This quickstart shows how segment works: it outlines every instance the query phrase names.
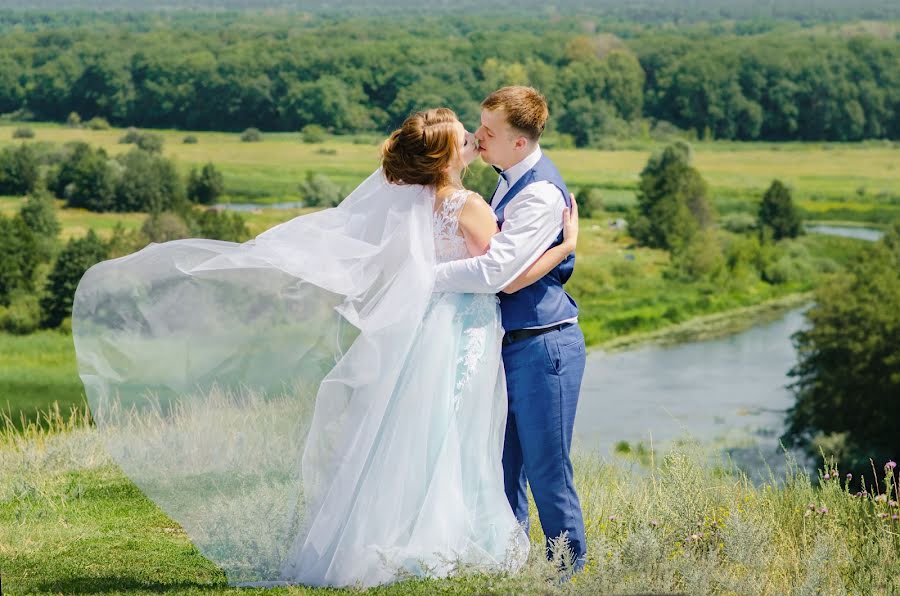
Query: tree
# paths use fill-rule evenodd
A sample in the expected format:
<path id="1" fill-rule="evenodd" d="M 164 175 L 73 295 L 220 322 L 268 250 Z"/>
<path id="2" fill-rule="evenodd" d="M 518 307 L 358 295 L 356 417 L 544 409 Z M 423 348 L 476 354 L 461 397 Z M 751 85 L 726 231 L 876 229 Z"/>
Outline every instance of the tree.
<path id="1" fill-rule="evenodd" d="M 117 172 L 115 183 L 115 199 L 113 207 L 115 211 L 160 211 L 172 208 L 175 204 L 187 200 L 184 185 L 173 163 L 163 156 L 135 148 L 122 155 L 116 156 Z"/>
<path id="2" fill-rule="evenodd" d="M 45 285 L 45 292 L 40 302 L 42 313 L 42 327 L 57 327 L 67 317 L 71 315 L 72 304 L 77 286 L 83 275 L 90 267 L 106 258 L 107 246 L 91 228 L 85 237 L 70 239 L 59 255 Z"/>
<path id="3" fill-rule="evenodd" d="M 900 455 L 900 435 L 897 431 L 897 421 L 900 417 L 900 292 L 900 222 L 895 222 L 885 236 L 871 247 L 830 283 L 820 285 L 816 292 L 816 303 L 806 314 L 810 326 L 792 336 L 798 355 L 798 362 L 789 374 L 796 380 L 791 387 L 797 400 L 787 415 L 788 429 L 782 439 L 789 445 L 801 445 L 817 456 L 818 445 L 827 445 L 849 469 L 868 470 L 868 457 L 880 462 Z"/>
<path id="4" fill-rule="evenodd" d="M 590 218 L 597 212 L 603 209 L 602 196 L 602 191 L 596 187 L 587 186 L 578 190 L 576 194 L 576 202 L 578 206 L 579 217 Z"/>
<path id="5" fill-rule="evenodd" d="M 707 197 L 707 186 L 701 175 L 692 165 L 691 146 L 682 141 L 678 141 L 651 157 L 640 175 L 637 210 L 630 219 L 629 228 L 636 239 L 644 245 L 676 252 L 686 247 L 698 230 L 709 226 L 715 217 Z"/>
<path id="6" fill-rule="evenodd" d="M 321 206 L 331 207 L 335 206 L 341 202 L 345 196 L 343 189 L 326 176 L 321 174 L 315 174 L 311 171 L 307 171 L 306 180 L 299 185 L 299 191 L 305 205 L 310 207 Z"/>
<path id="7" fill-rule="evenodd" d="M 94 149 L 85 142 L 77 142 L 69 146 L 71 151 L 61 163 L 56 176 L 52 178 L 48 185 L 57 197 L 66 199 L 68 207 L 80 207 L 95 211 L 112 211 L 115 204 L 115 182 L 113 172 L 110 167 L 108 156 L 103 148 Z"/>
<path id="8" fill-rule="evenodd" d="M 32 290 L 34 273 L 39 262 L 34 235 L 20 216 L 8 218 L 0 214 L 0 305 L 6 306 L 10 305 L 10 296 L 16 289 Z"/>
<path id="9" fill-rule="evenodd" d="M 62 229 L 57 216 L 53 197 L 46 191 L 34 192 L 25 199 L 20 209 L 20 215 L 24 223 L 31 231 L 35 238 L 37 255 L 41 261 L 50 260 L 57 244 L 57 236 Z"/>
<path id="10" fill-rule="evenodd" d="M 776 241 L 785 238 L 794 238 L 802 233 L 802 219 L 792 200 L 790 191 L 780 180 L 776 179 L 771 184 L 764 195 L 758 211 L 758 226 L 763 237 L 770 235 Z"/>
<path id="11" fill-rule="evenodd" d="M 204 204 L 212 204 L 224 192 L 224 182 L 222 174 L 218 171 L 212 163 L 206 163 L 198 175 L 196 168 L 192 168 L 189 174 L 187 189 L 187 196 L 192 201 Z"/>
<path id="12" fill-rule="evenodd" d="M 33 191 L 38 186 L 39 176 L 38 160 L 32 147 L 24 142 L 15 147 L 5 147 L 0 153 L 0 195 L 24 195 Z"/>

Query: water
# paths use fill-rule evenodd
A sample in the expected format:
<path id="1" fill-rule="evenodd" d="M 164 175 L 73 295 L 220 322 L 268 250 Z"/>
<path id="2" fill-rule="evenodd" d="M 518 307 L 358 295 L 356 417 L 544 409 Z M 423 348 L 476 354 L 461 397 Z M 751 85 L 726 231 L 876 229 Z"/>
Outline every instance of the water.
<path id="1" fill-rule="evenodd" d="M 576 443 L 582 448 L 608 455 L 619 441 L 627 441 L 633 447 L 638 442 L 662 452 L 671 441 L 689 434 L 705 443 L 716 444 L 727 449 L 735 461 L 757 477 L 767 464 L 777 471 L 783 470 L 784 458 L 778 439 L 785 429 L 786 410 L 794 403 L 793 393 L 786 386 L 794 380 L 787 373 L 798 360 L 790 336 L 805 325 L 804 313 L 808 306 L 790 311 L 777 320 L 761 323 L 748 330 L 725 337 L 665 347 L 651 346 L 619 353 L 589 352 L 575 424 Z M 822 225 L 810 227 L 811 232 L 839 235 L 874 241 L 884 235 L 881 230 Z"/>
<path id="2" fill-rule="evenodd" d="M 282 202 L 269 204 L 253 203 L 218 203 L 212 207 L 228 210 L 244 212 L 251 212 L 260 209 L 285 209 L 300 208 L 304 207 L 304 201 L 294 201 L 290 202 Z"/>
<path id="3" fill-rule="evenodd" d="M 884 235 L 883 231 L 876 229 L 857 227 L 850 227 L 826 225 L 816 225 L 805 228 L 809 232 L 826 234 L 860 239 L 872 241 L 877 241 Z"/>
<path id="4" fill-rule="evenodd" d="M 786 409 L 793 404 L 793 396 L 785 386 L 792 380 L 786 375 L 797 359 L 790 336 L 804 325 L 804 307 L 790 311 L 781 318 L 726 337 L 665 347 L 653 346 L 617 353 L 589 352 L 574 430 L 581 447 L 609 454 L 616 443 L 623 440 L 633 445 L 640 442 L 658 449 L 688 433 L 705 442 L 721 440 L 730 445 L 753 444 L 770 456 L 778 453 L 778 437 L 783 429 Z"/>

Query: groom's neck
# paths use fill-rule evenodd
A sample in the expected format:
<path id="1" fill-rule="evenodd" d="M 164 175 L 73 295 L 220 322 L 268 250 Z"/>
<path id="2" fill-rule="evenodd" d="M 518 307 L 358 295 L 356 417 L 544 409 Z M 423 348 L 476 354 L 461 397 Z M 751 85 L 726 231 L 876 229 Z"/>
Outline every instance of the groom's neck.
<path id="1" fill-rule="evenodd" d="M 506 171 L 520 163 L 526 159 L 534 153 L 538 149 L 538 145 L 539 144 L 535 143 L 529 147 L 525 148 L 520 156 L 519 156 L 512 162 L 507 165 L 501 164 L 496 164 L 502 171 Z"/>

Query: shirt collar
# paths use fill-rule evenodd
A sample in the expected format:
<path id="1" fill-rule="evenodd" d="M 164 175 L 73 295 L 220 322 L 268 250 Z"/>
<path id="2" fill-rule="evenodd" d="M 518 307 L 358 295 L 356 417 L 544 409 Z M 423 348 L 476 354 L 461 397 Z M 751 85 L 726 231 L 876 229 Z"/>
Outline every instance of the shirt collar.
<path id="1" fill-rule="evenodd" d="M 535 166 L 542 156 L 542 152 L 540 146 L 536 145 L 535 149 L 530 154 L 514 165 L 500 173 L 506 181 L 509 188 L 511 188 L 524 174 Z"/>

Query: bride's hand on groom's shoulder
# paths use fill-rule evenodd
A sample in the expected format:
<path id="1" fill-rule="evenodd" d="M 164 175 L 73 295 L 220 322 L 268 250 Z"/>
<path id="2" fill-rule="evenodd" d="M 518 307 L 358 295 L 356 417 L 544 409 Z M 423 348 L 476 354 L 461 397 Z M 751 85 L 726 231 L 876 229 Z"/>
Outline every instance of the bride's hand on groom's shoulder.
<path id="1" fill-rule="evenodd" d="M 571 208 L 567 208 L 563 210 L 563 244 L 573 252 L 575 251 L 576 247 L 579 228 L 578 209 L 574 194 L 570 193 L 571 204 Z"/>

